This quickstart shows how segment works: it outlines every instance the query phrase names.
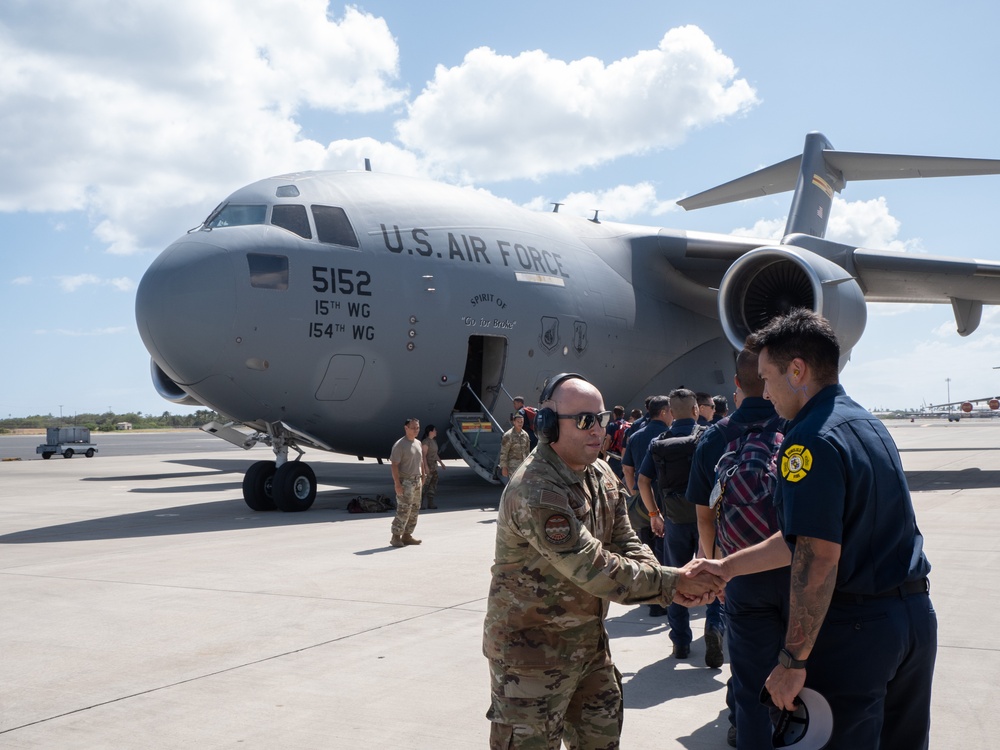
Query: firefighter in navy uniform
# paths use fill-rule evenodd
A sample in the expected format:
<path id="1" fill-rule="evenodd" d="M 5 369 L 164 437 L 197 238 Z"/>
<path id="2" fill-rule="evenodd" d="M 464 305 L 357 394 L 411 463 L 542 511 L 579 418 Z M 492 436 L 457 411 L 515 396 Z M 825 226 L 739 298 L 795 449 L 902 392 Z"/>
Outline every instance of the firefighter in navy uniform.
<path id="1" fill-rule="evenodd" d="M 846 395 L 838 380 L 840 347 L 830 323 L 812 311 L 798 309 L 777 318 L 749 338 L 746 346 L 759 355 L 759 372 L 778 415 L 790 420 L 781 448 L 776 502 L 781 531 L 766 541 L 704 566 L 718 569 L 726 577 L 776 567 L 791 560 L 789 622 L 783 648 L 765 686 L 776 707 L 790 710 L 804 685 L 824 695 L 833 712 L 833 734 L 828 747 L 915 750 L 929 747 L 931 687 L 937 646 L 937 620 L 929 596 L 928 565 L 897 448 L 883 424 Z"/>

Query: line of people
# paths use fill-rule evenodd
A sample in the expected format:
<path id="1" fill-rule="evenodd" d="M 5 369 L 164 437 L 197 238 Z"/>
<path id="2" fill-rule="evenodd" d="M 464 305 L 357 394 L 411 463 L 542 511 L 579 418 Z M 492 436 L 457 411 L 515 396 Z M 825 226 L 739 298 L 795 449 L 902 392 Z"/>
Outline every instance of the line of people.
<path id="1" fill-rule="evenodd" d="M 730 744 L 742 748 L 785 746 L 795 739 L 779 733 L 802 730 L 802 724 L 788 721 L 805 686 L 817 691 L 828 701 L 833 718 L 828 748 L 863 747 L 897 750 L 927 748 L 937 623 L 929 597 L 929 568 L 897 450 L 883 424 L 848 397 L 838 382 L 840 348 L 829 322 L 809 310 L 794 310 L 750 337 L 736 364 L 736 412 L 706 427 L 718 408 L 710 396 L 682 389 L 648 399 L 646 421 L 633 427 L 621 452 L 621 475 L 598 455 L 612 450 L 625 409 L 606 410 L 600 393 L 579 374 L 564 373 L 546 382 L 535 421 L 540 443 L 511 477 L 501 499 L 483 643 L 491 674 L 491 748 L 618 748 L 623 714 L 621 679 L 612 661 L 604 621 L 610 601 L 650 606 L 652 616 L 667 615 L 675 659 L 690 655 L 689 607 L 706 604 L 706 665 L 722 666 L 724 634 L 728 631 L 732 679 Z M 629 505 L 641 500 L 649 521 L 641 540 L 629 521 Z"/>

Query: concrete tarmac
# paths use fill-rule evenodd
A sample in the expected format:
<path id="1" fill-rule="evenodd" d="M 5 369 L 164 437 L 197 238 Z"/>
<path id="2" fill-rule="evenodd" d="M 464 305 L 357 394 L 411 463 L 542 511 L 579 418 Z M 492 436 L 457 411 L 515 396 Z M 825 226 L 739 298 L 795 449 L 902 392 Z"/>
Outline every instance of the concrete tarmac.
<path id="1" fill-rule="evenodd" d="M 461 462 L 450 462 L 440 478 L 438 510 L 422 512 L 416 533 L 424 545 L 399 549 L 388 546 L 390 514 L 348 514 L 344 506 L 354 495 L 392 494 L 389 466 L 315 453 L 306 456 L 319 477 L 320 493 L 312 510 L 301 514 L 253 513 L 241 501 L 242 474 L 252 461 L 271 457 L 263 448 L 244 453 L 219 441 L 220 451 L 184 450 L 169 454 L 0 462 L 0 748 L 404 748 L 422 750 L 465 750 L 487 746 L 488 680 L 480 639 L 493 549 L 498 488 L 486 486 Z M 991 748 L 1000 710 L 1000 575 L 1000 421 L 888 423 L 902 454 L 927 552 L 940 628 L 933 711 L 932 748 Z M 672 660 L 665 620 L 648 618 L 645 607 L 612 606 L 609 623 L 613 652 L 625 683 L 624 748 L 726 748 L 725 685 L 729 670 L 704 667 L 703 610 L 694 610 L 695 643 L 688 661 Z"/>

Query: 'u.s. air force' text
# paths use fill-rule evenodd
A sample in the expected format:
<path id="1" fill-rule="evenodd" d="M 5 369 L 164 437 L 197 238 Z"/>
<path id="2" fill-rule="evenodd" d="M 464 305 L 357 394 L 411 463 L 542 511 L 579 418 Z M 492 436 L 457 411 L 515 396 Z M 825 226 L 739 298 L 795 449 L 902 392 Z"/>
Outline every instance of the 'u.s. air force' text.
<path id="1" fill-rule="evenodd" d="M 432 240 L 430 233 L 421 227 L 402 231 L 397 224 L 390 228 L 380 223 L 382 236 L 386 249 L 393 253 L 432 257 L 469 262 L 492 264 L 491 253 L 506 267 L 518 267 L 524 270 L 546 275 L 556 275 L 569 279 L 569 274 L 563 269 L 561 255 L 544 249 L 540 250 L 532 246 L 498 239 L 490 243 L 478 236 L 447 232 L 447 250 L 443 246 L 444 238 Z"/>

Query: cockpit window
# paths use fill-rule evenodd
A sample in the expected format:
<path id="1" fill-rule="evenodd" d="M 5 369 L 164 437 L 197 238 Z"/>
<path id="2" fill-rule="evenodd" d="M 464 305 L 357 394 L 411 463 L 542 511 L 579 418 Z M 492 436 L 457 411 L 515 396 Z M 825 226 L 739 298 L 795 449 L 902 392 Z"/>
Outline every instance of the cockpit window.
<path id="1" fill-rule="evenodd" d="M 271 224 L 285 229 L 292 232 L 305 239 L 311 239 L 312 235 L 305 206 L 301 205 L 293 205 L 279 204 L 272 207 Z"/>
<path id="2" fill-rule="evenodd" d="M 338 207 L 319 205 L 311 205 L 317 231 L 317 237 L 320 242 L 329 243 L 358 248 L 359 244 L 352 226 L 343 209 Z"/>
<path id="3" fill-rule="evenodd" d="M 211 229 L 225 227 L 260 224 L 265 224 L 267 205 L 226 204 L 211 215 L 205 223 L 205 227 Z"/>
<path id="4" fill-rule="evenodd" d="M 251 285 L 256 288 L 279 290 L 287 290 L 288 286 L 289 272 L 288 258 L 286 256 L 266 254 L 248 253 L 247 255 Z"/>

